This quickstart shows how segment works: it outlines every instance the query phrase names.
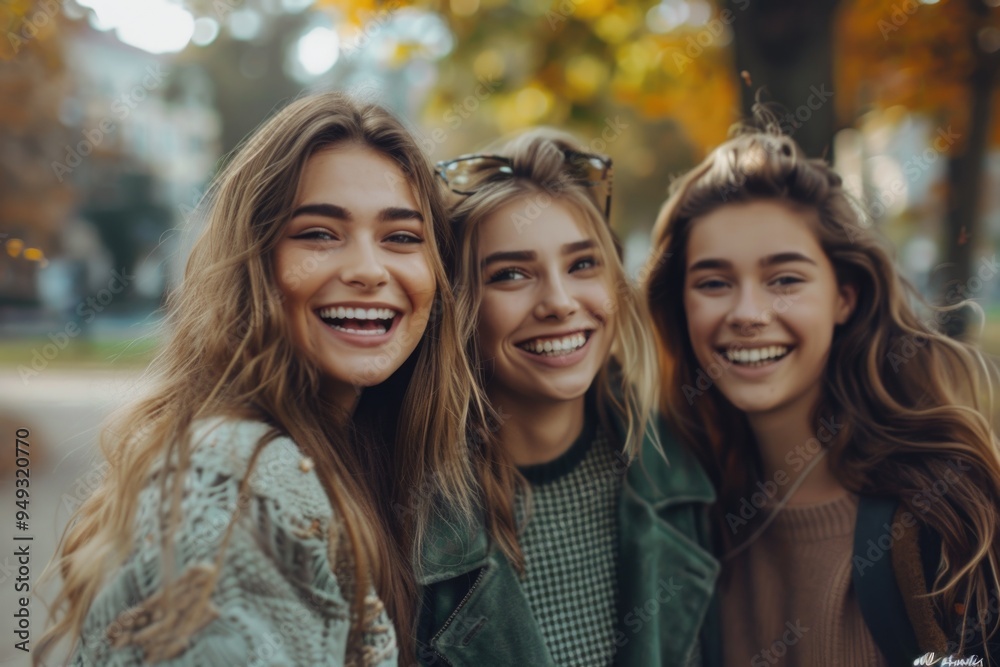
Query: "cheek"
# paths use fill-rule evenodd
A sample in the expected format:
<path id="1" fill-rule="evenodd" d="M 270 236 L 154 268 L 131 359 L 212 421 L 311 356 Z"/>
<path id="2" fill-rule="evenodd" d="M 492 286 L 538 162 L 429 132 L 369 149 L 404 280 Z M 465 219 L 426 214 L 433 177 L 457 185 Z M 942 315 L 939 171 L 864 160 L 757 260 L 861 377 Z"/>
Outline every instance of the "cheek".
<path id="1" fill-rule="evenodd" d="M 704 335 L 709 327 L 712 318 L 711 313 L 706 304 L 695 296 L 685 294 L 684 299 L 684 306 L 687 322 L 688 332 L 695 346 L 700 342 L 704 342 Z"/>
<path id="2" fill-rule="evenodd" d="M 396 273 L 399 277 L 401 284 L 413 303 L 415 308 L 419 310 L 430 307 L 436 292 L 436 283 L 433 270 L 429 259 L 425 254 L 421 253 L 406 258 L 396 264 Z"/>
<path id="3" fill-rule="evenodd" d="M 299 293 L 304 289 L 304 277 L 301 272 L 297 272 L 292 269 L 296 264 L 295 252 L 283 252 L 279 250 L 274 257 L 273 268 L 276 287 L 283 297 L 286 313 L 291 302 L 297 301 Z"/>
<path id="4" fill-rule="evenodd" d="M 484 351 L 489 350 L 502 335 L 503 331 L 502 327 L 504 321 L 510 321 L 508 314 L 510 304 L 505 304 L 504 298 L 496 298 L 500 295 L 484 295 L 479 309 L 478 326 L 478 335 L 480 344 Z"/>

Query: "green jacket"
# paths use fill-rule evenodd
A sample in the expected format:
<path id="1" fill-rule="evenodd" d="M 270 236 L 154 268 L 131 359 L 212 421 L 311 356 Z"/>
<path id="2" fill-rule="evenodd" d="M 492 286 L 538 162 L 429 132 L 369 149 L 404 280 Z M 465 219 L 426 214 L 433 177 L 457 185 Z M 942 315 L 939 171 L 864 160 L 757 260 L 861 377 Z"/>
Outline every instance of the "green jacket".
<path id="1" fill-rule="evenodd" d="M 647 435 L 639 459 L 626 469 L 618 507 L 619 529 L 619 625 L 615 638 L 615 665 L 640 667 L 684 665 L 700 633 L 710 607 L 719 566 L 708 550 L 707 506 L 715 500 L 712 485 L 696 460 L 661 428 L 662 445 L 670 464 L 664 461 Z M 427 666 L 476 667 L 500 666 L 541 667 L 554 665 L 519 583 L 518 575 L 500 551 L 489 542 L 484 526 L 466 527 L 442 520 L 430 533 L 418 573 L 418 583 L 424 588 L 417 630 L 419 664 Z M 719 643 L 714 628 L 706 628 L 702 638 L 703 653 L 718 651 Z M 617 425 L 619 443 L 624 441 L 621 423 Z M 717 661 L 706 655 L 706 665 Z"/>

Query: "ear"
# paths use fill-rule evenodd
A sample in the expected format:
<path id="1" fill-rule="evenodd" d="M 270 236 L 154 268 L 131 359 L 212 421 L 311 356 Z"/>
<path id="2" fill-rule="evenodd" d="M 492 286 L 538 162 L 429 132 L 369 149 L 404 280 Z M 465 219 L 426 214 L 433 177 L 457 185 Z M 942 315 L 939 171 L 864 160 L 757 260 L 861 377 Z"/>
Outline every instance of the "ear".
<path id="1" fill-rule="evenodd" d="M 857 303 L 858 291 L 856 285 L 849 283 L 843 283 L 838 289 L 837 309 L 835 317 L 836 324 L 841 325 L 845 323 L 853 313 Z"/>

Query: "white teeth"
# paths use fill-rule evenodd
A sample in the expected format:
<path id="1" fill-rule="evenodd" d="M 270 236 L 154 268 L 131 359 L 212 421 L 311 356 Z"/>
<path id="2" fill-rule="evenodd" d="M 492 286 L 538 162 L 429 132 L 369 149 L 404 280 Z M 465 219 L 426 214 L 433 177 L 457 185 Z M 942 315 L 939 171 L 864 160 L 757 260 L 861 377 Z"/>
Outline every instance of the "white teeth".
<path id="1" fill-rule="evenodd" d="M 785 346 L 768 346 L 770 347 L 748 349 L 744 348 L 731 348 L 726 350 L 726 357 L 732 362 L 739 364 L 758 364 L 779 359 L 788 353 L 789 348 Z"/>
<path id="2" fill-rule="evenodd" d="M 535 339 L 519 345 L 527 351 L 536 354 L 548 356 L 561 356 L 572 352 L 580 348 L 586 343 L 587 339 L 586 335 L 582 333 L 578 333 L 558 339 Z"/>
<path id="3" fill-rule="evenodd" d="M 366 309 L 362 308 L 327 307 L 319 310 L 318 313 L 322 318 L 331 319 L 383 320 L 391 320 L 398 314 L 396 310 L 385 308 L 370 308 Z"/>
<path id="4" fill-rule="evenodd" d="M 379 327 L 375 329 L 369 329 L 361 330 L 348 328 L 335 324 L 330 326 L 337 330 L 357 335 L 381 335 L 386 333 L 387 329 L 384 327 Z"/>

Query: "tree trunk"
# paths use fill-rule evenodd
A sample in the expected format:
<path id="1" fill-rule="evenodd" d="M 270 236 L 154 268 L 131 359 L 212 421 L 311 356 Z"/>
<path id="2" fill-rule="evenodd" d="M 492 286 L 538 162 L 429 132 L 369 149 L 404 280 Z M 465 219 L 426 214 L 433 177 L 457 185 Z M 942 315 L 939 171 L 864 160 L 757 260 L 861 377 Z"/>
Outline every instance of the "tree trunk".
<path id="1" fill-rule="evenodd" d="M 948 160 L 947 218 L 944 231 L 944 266 L 937 283 L 941 285 L 943 304 L 949 305 L 965 299 L 981 298 L 982 282 L 975 276 L 974 253 L 985 232 L 982 228 L 980 210 L 983 199 L 984 168 L 989 138 L 992 96 L 1000 64 L 1000 52 L 986 53 L 978 44 L 978 30 L 986 21 L 988 9 L 986 4 L 978 0 L 970 0 L 973 11 L 983 17 L 982 25 L 972 21 L 969 37 L 970 47 L 976 55 L 976 64 L 969 81 L 969 117 L 967 137 L 962 137 L 961 149 Z M 944 332 L 953 337 L 962 337 L 967 331 L 972 313 L 966 308 L 950 315 L 943 325 Z"/>
<path id="2" fill-rule="evenodd" d="M 815 0 L 811 2 L 799 2 L 795 0 L 726 0 L 727 9 L 734 14 L 734 44 L 737 74 L 745 71 L 750 74 L 752 85 L 741 84 L 743 114 L 749 117 L 758 88 L 766 88 L 764 99 L 776 102 L 783 106 L 781 125 L 783 130 L 794 137 L 810 157 L 831 157 L 832 138 L 835 128 L 833 94 L 833 21 L 837 0 Z"/>

